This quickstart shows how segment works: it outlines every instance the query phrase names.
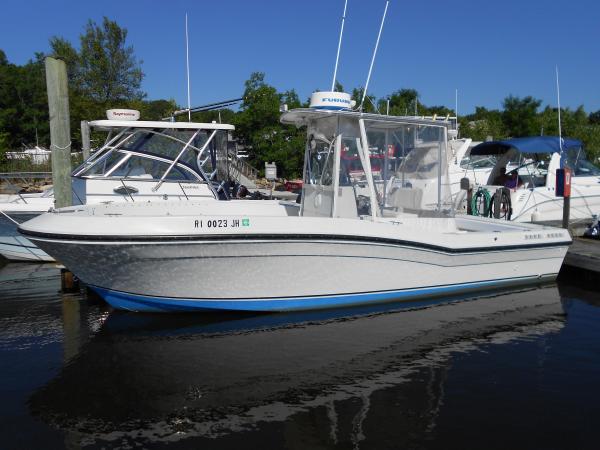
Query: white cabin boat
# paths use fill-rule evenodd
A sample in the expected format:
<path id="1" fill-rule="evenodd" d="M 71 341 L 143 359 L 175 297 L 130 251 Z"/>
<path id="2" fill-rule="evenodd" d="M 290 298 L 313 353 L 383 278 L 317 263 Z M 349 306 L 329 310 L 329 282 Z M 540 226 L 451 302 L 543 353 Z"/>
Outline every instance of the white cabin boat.
<path id="1" fill-rule="evenodd" d="M 227 157 L 227 134 L 235 128 L 231 124 L 117 120 L 99 120 L 88 123 L 94 130 L 107 132 L 106 140 L 102 147 L 72 173 L 73 205 L 127 202 L 128 203 L 199 200 L 225 198 L 229 196 L 226 183 L 229 177 L 229 161 Z M 0 205 L 0 211 L 18 223 L 55 207 L 52 189 L 40 194 L 18 194 L 5 197 Z M 25 238 L 17 236 L 11 235 L 0 236 L 0 254 L 12 261 L 52 261 L 55 260 Z"/>
<path id="2" fill-rule="evenodd" d="M 561 223 L 563 212 L 563 198 L 556 195 L 556 169 L 567 167 L 572 170 L 570 216 L 573 221 L 592 221 L 593 216 L 600 214 L 600 169 L 590 162 L 587 158 L 581 142 L 574 139 L 563 139 L 561 144 L 559 136 L 538 136 L 485 142 L 473 147 L 470 153 L 470 160 L 476 165 L 478 161 L 485 161 L 489 172 L 475 181 L 475 191 L 480 187 L 488 191 L 490 196 L 499 188 L 505 187 L 509 193 L 502 205 L 502 217 L 517 222 L 533 222 Z M 466 210 L 464 190 L 458 197 L 459 209 Z"/>

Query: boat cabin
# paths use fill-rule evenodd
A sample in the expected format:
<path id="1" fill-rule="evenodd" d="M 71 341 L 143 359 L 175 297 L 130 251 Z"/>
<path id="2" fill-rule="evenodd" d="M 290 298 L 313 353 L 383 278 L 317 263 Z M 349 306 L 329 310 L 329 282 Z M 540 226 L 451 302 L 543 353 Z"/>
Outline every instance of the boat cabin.
<path id="1" fill-rule="evenodd" d="M 474 147 L 471 151 L 471 156 L 476 162 L 478 158 L 483 158 L 494 163 L 486 184 L 492 186 L 503 186 L 512 189 L 525 188 L 532 189 L 540 187 L 555 188 L 555 172 L 557 168 L 569 167 L 573 172 L 573 177 L 600 177 L 600 169 L 591 163 L 587 158 L 580 140 L 562 138 L 562 144 L 559 137 L 551 136 L 539 136 L 484 142 Z"/>
<path id="2" fill-rule="evenodd" d="M 74 204 L 114 200 L 114 195 L 122 195 L 126 201 L 163 199 L 216 198 L 228 196 L 223 184 L 228 180 L 229 173 L 227 148 L 228 134 L 235 126 L 227 124 L 120 120 L 98 120 L 88 123 L 92 129 L 107 132 L 104 144 L 88 159 L 72 172 L 74 199 Z"/>

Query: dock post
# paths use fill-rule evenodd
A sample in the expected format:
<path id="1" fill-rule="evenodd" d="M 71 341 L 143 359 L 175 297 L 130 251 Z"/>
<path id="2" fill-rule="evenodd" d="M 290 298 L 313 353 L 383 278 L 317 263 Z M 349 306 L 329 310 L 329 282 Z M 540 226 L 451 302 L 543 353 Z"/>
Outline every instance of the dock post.
<path id="1" fill-rule="evenodd" d="M 91 144 L 90 141 L 90 128 L 88 122 L 84 120 L 85 121 L 81 121 L 81 137 L 82 145 L 83 159 L 84 161 L 88 159 L 90 155 Z"/>
<path id="2" fill-rule="evenodd" d="M 75 277 L 73 273 L 68 270 L 63 268 L 61 271 L 61 291 L 65 293 L 75 292 L 79 292 L 79 280 Z"/>
<path id="3" fill-rule="evenodd" d="M 66 65 L 64 61 L 50 57 L 45 58 L 46 79 L 49 109 L 51 144 L 51 154 L 55 207 L 59 208 L 72 205 L 72 194 L 70 173 L 71 169 L 71 150 L 69 104 Z"/>
<path id="4" fill-rule="evenodd" d="M 570 196 L 566 196 L 564 197 L 563 198 L 563 213 L 562 224 L 562 228 L 567 229 L 569 229 L 570 209 Z"/>

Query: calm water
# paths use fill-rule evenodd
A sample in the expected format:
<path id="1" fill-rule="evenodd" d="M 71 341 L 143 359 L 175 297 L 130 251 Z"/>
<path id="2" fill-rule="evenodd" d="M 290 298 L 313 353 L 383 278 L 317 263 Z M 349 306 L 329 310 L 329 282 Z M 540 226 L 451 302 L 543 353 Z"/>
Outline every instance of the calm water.
<path id="1" fill-rule="evenodd" d="M 241 315 L 141 315 L 112 312 L 99 298 L 60 294 L 59 271 L 51 266 L 9 264 L 0 269 L 0 449 L 44 448 L 289 448 L 293 449 L 482 448 L 596 449 L 600 440 L 600 294 L 564 285 L 549 285 L 414 311 L 397 311 L 397 306 L 301 314 Z"/>

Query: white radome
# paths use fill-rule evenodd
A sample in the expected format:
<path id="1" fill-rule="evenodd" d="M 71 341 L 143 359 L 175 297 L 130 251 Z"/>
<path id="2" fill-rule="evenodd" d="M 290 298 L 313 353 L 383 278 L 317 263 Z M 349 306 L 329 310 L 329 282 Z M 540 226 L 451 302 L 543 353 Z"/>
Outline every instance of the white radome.
<path id="1" fill-rule="evenodd" d="M 315 92 L 311 95 L 310 108 L 335 110 L 352 109 L 355 105 L 355 101 L 351 100 L 350 94 L 342 92 Z"/>
<path id="2" fill-rule="evenodd" d="M 110 120 L 126 120 L 137 121 L 140 117 L 140 112 L 136 110 L 128 109 L 111 109 L 106 111 L 107 118 Z"/>

